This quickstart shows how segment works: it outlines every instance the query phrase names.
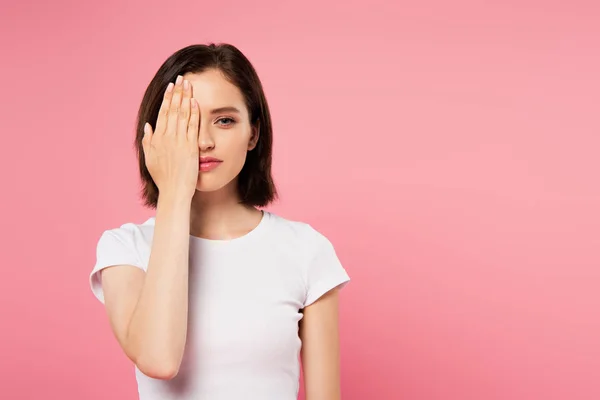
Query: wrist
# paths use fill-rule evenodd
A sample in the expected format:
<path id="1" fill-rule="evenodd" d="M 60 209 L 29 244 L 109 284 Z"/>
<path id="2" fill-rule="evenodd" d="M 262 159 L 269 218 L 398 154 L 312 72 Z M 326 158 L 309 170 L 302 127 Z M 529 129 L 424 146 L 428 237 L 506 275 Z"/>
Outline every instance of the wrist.
<path id="1" fill-rule="evenodd" d="M 186 193 L 181 190 L 166 190 L 159 193 L 157 201 L 157 208 L 158 206 L 169 208 L 174 207 L 178 208 L 191 206 L 192 196 Z"/>

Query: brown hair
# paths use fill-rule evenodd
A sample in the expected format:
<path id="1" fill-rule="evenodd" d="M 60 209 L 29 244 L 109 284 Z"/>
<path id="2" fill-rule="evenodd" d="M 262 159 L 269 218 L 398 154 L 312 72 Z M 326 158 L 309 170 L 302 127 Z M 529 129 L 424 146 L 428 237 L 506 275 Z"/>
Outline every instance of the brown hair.
<path id="1" fill-rule="evenodd" d="M 162 64 L 146 89 L 137 115 L 135 145 L 142 184 L 141 195 L 145 205 L 152 208 L 156 208 L 159 192 L 146 166 L 142 143 L 144 123 L 148 122 L 155 126 L 165 90 L 168 84 L 175 81 L 176 77 L 188 73 L 200 73 L 210 68 L 218 69 L 229 81 L 240 89 L 244 97 L 252 126 L 258 127 L 259 137 L 255 148 L 247 154 L 247 158 L 238 178 L 238 192 L 243 204 L 259 207 L 266 206 L 277 198 L 277 191 L 271 174 L 272 154 L 272 126 L 270 113 L 262 85 L 254 68 L 242 52 L 231 44 L 212 44 L 205 45 L 190 45 L 175 52 Z"/>

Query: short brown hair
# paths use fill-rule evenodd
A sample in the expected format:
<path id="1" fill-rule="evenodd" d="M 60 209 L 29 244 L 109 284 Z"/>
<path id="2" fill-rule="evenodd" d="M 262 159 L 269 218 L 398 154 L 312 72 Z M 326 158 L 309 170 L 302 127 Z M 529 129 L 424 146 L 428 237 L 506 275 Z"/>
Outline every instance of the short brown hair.
<path id="1" fill-rule="evenodd" d="M 144 123 L 149 122 L 154 128 L 167 85 L 175 80 L 177 76 L 189 73 L 200 73 L 210 68 L 218 69 L 229 81 L 240 89 L 245 99 L 251 125 L 258 128 L 259 138 L 255 148 L 249 152 L 238 179 L 238 192 L 243 204 L 260 207 L 266 206 L 277 198 L 277 191 L 271 174 L 272 154 L 272 125 L 270 113 L 262 85 L 253 66 L 243 53 L 234 46 L 226 43 L 218 44 L 211 43 L 207 45 L 191 45 L 181 49 L 171 55 L 158 70 L 146 90 L 139 109 L 136 124 L 135 147 L 139 163 L 140 176 L 142 181 L 141 195 L 145 205 L 156 209 L 159 192 L 146 166 L 142 143 Z"/>

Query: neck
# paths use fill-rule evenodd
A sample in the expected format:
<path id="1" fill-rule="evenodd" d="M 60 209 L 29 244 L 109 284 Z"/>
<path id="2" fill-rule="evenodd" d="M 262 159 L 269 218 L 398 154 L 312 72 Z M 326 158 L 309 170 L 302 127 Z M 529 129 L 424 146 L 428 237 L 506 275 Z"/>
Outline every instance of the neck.
<path id="1" fill-rule="evenodd" d="M 241 204 L 237 191 L 237 187 L 234 183 L 216 191 L 208 192 L 203 192 L 197 191 L 192 199 L 190 225 L 190 234 L 197 237 L 212 239 L 231 239 L 245 234 L 253 229 L 260 220 L 261 212 L 253 207 Z"/>

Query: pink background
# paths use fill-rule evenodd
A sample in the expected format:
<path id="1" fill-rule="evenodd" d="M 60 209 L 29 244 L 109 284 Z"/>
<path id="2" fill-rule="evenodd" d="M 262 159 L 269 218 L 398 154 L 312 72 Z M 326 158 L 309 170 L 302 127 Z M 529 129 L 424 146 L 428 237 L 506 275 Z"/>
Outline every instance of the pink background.
<path id="1" fill-rule="evenodd" d="M 138 182 L 132 139 L 134 119 L 143 90 L 163 60 L 179 48 L 192 43 L 231 42 L 247 54 L 261 75 L 272 110 L 275 129 L 275 173 L 282 196 L 272 211 L 313 224 L 331 239 L 354 281 L 342 292 L 343 399 L 463 400 L 600 399 L 600 156 L 600 5 L 591 1 L 399 2 L 374 0 L 342 2 L 156 2 L 143 1 L 3 3 L 1 16 L 2 142 L 2 261 L 0 265 L 0 399 L 133 399 L 137 394 L 132 368 L 113 338 L 103 310 L 90 291 L 86 280 L 95 260 L 95 244 L 102 230 L 149 216 L 137 200 Z"/>

